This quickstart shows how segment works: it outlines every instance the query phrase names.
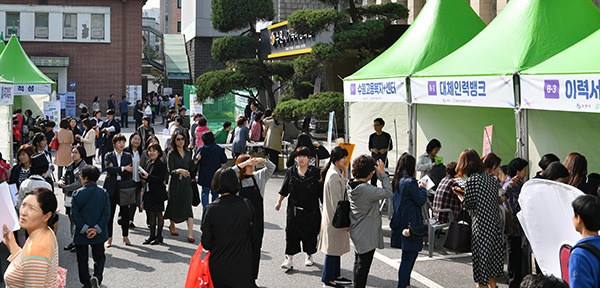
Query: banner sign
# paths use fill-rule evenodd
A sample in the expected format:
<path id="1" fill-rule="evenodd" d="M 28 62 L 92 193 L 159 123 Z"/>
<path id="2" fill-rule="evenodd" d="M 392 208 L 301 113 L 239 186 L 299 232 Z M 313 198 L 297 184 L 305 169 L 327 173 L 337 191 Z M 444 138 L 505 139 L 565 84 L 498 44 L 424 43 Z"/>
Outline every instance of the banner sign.
<path id="1" fill-rule="evenodd" d="M 66 92 L 65 95 L 65 117 L 76 117 L 76 93 L 74 92 Z M 61 105 L 62 107 L 62 102 Z"/>
<path id="2" fill-rule="evenodd" d="M 136 102 L 136 100 L 141 99 L 142 99 L 142 86 L 140 85 L 126 85 L 126 95 L 128 100 L 131 104 L 128 106 L 134 106 Z"/>
<path id="3" fill-rule="evenodd" d="M 267 43 L 271 45 L 260 47 L 267 51 L 263 51 L 269 59 L 309 53 L 313 50 L 311 47 L 317 43 L 330 43 L 333 32 L 332 28 L 327 29 L 317 34 L 308 33 L 306 34 L 299 34 L 289 27 L 288 21 L 284 21 L 269 26 L 265 29 L 261 29 L 261 43 Z"/>
<path id="4" fill-rule="evenodd" d="M 400 102 L 407 103 L 405 80 L 401 78 L 389 78 L 391 79 L 368 80 L 344 81 L 344 102 Z"/>
<path id="5" fill-rule="evenodd" d="M 44 104 L 44 115 L 45 115 L 47 119 L 51 120 L 57 123 L 61 120 L 61 105 L 60 101 L 45 101 Z"/>
<path id="6" fill-rule="evenodd" d="M 14 95 L 36 95 L 51 94 L 51 84 L 14 84 Z"/>
<path id="7" fill-rule="evenodd" d="M 492 143 L 493 131 L 493 125 L 489 125 L 489 126 L 484 127 L 483 134 L 483 142 L 482 157 L 485 156 L 493 151 L 492 147 L 493 147 Z"/>
<path id="8" fill-rule="evenodd" d="M 10 85 L 0 85 L 0 106 L 11 105 L 13 105 L 14 101 L 13 88 L 13 84 L 8 84 Z"/>
<path id="9" fill-rule="evenodd" d="M 198 114 L 203 114 L 203 105 L 197 102 L 196 103 L 197 94 L 190 94 L 190 106 L 188 111 L 185 112 L 191 116 Z M 204 102 L 207 104 L 210 104 L 208 103 Z"/>
<path id="10" fill-rule="evenodd" d="M 463 77 L 427 78 L 411 78 L 412 103 L 463 106 L 480 107 L 515 108 L 512 76 L 465 76 Z"/>
<path id="11" fill-rule="evenodd" d="M 527 109 L 552 110 L 561 111 L 584 112 L 591 112 L 600 113 L 600 75 L 591 75 L 549 75 L 521 76 L 521 107 Z"/>

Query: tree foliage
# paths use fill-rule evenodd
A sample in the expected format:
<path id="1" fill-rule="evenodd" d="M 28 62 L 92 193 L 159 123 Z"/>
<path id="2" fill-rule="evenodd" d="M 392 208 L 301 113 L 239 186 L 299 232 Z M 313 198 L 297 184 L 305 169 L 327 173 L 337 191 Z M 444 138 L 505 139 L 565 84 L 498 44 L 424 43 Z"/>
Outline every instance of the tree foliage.
<path id="1" fill-rule="evenodd" d="M 281 116 L 288 121 L 291 121 L 305 117 L 314 115 L 318 118 L 326 118 L 331 111 L 335 111 L 336 115 L 343 115 L 343 94 L 338 92 L 322 92 L 311 95 L 308 99 L 299 100 L 298 98 L 280 102 L 274 111 L 274 113 Z"/>
<path id="2" fill-rule="evenodd" d="M 230 61 L 242 58 L 256 58 L 256 50 L 258 47 L 258 42 L 254 38 L 246 36 L 230 36 L 216 39 L 213 44 L 211 48 L 211 54 L 214 59 L 224 64 Z"/>
<path id="3" fill-rule="evenodd" d="M 291 14 L 288 20 L 290 27 L 293 27 L 295 32 L 302 34 L 318 34 L 324 30 L 329 29 L 332 25 L 341 21 L 347 17 L 347 15 L 332 9 L 310 9 L 305 10 L 297 10 Z"/>
<path id="4" fill-rule="evenodd" d="M 253 27 L 257 20 L 272 20 L 274 16 L 274 8 L 272 0 L 212 0 L 212 12 L 211 17 L 213 28 L 224 33 L 236 30 L 245 29 L 250 29 Z"/>

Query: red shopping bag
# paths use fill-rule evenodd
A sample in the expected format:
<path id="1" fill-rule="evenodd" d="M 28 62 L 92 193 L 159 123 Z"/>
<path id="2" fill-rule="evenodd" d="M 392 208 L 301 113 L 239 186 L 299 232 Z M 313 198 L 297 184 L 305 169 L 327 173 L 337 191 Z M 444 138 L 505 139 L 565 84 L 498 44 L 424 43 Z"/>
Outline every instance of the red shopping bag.
<path id="1" fill-rule="evenodd" d="M 202 254 L 203 248 L 200 243 L 195 253 L 191 259 L 185 284 L 185 288 L 214 288 L 210 273 L 209 264 L 210 251 L 205 256 L 202 260 Z"/>

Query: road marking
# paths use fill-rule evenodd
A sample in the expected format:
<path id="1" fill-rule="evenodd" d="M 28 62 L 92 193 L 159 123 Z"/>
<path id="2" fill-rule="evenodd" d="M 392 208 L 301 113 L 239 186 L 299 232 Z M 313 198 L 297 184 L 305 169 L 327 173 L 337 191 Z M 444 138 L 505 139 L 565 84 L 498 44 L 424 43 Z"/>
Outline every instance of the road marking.
<path id="1" fill-rule="evenodd" d="M 434 260 L 442 260 L 447 259 L 462 258 L 471 257 L 472 255 L 472 253 L 461 253 L 459 254 L 443 255 L 435 256 L 431 258 L 427 257 L 429 256 L 424 256 L 418 257 L 416 261 L 418 262 Z"/>
<path id="2" fill-rule="evenodd" d="M 440 285 L 422 275 L 418 273 L 413 270 L 410 277 L 419 282 L 427 287 L 434 288 L 442 288 L 444 287 Z M 399 269 L 400 261 L 391 259 L 384 255 L 378 252 L 375 252 L 374 257 L 377 259 L 394 268 L 397 270 Z"/>

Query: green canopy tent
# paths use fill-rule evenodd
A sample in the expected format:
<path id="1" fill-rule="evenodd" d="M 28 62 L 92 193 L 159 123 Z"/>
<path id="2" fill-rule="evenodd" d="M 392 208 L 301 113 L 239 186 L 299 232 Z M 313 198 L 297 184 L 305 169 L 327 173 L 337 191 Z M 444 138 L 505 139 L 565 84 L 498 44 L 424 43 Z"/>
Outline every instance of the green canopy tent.
<path id="1" fill-rule="evenodd" d="M 437 138 L 442 142 L 445 159 L 455 159 L 465 147 L 482 148 L 483 126 L 494 125 L 493 148 L 506 161 L 512 158 L 516 150 L 521 157 L 527 158 L 525 120 L 526 114 L 518 112 L 515 118 L 515 110 L 519 111 L 515 103 L 518 98 L 518 82 L 513 81 L 513 74 L 538 64 L 588 36 L 600 27 L 600 11 L 588 0 L 563 1 L 559 0 L 515 0 L 509 2 L 503 11 L 480 33 L 472 40 L 450 55 L 430 66 L 414 74 L 411 78 L 412 104 L 417 103 L 417 143 L 423 147 L 428 139 Z"/>
<path id="2" fill-rule="evenodd" d="M 19 107 L 25 109 L 31 109 L 34 115 L 43 115 L 43 102 L 49 100 L 52 86 L 54 82 L 41 72 L 31 61 L 21 46 L 17 37 L 13 35 L 0 55 L 0 77 L 12 84 L 11 91 L 14 96 L 12 104 L 5 106 L 1 106 L 0 115 L 2 122 L 12 123 L 12 113 L 13 107 Z M 8 125 L 7 134 L 7 139 L 12 139 L 12 125 Z M 8 145 L 8 151 L 6 158 L 11 156 L 12 145 Z M 4 152 L 4 147 L 0 145 L 0 149 Z"/>
<path id="3" fill-rule="evenodd" d="M 529 147 L 529 155 L 532 163 L 537 163 L 543 154 L 551 152 L 563 159 L 571 152 L 576 151 L 588 157 L 588 172 L 600 172 L 600 163 L 589 158 L 597 153 L 597 141 L 600 137 L 597 129 L 600 125 L 600 92 L 600 58 L 597 52 L 600 41 L 600 30 L 596 32 L 560 53 L 545 61 L 521 72 L 521 107 L 527 110 L 527 119 Z M 569 141 L 559 141 L 559 139 L 569 139 Z"/>
<path id="4" fill-rule="evenodd" d="M 420 13 L 408 30 L 387 50 L 368 64 L 353 74 L 344 79 L 344 92 L 348 118 L 346 130 L 349 135 L 349 142 L 356 144 L 354 155 L 369 153 L 368 146 L 369 135 L 373 133 L 372 124 L 373 119 L 380 117 L 387 121 L 385 129 L 393 135 L 394 127 L 391 120 L 395 120 L 401 138 L 394 141 L 394 150 L 400 152 L 412 149 L 410 137 L 404 137 L 405 133 L 411 130 L 409 111 L 407 107 L 407 98 L 406 77 L 417 71 L 426 67 L 451 53 L 470 40 L 486 26 L 465 0 L 429 0 L 425 5 Z"/>
<path id="5" fill-rule="evenodd" d="M 14 87 L 15 101 L 14 106 L 24 109 L 31 109 L 34 115 L 43 115 L 43 101 L 49 101 L 52 90 L 52 85 L 56 83 L 49 78 L 35 66 L 21 46 L 17 37 L 13 35 L 0 55 L 0 76 L 14 83 Z"/>

